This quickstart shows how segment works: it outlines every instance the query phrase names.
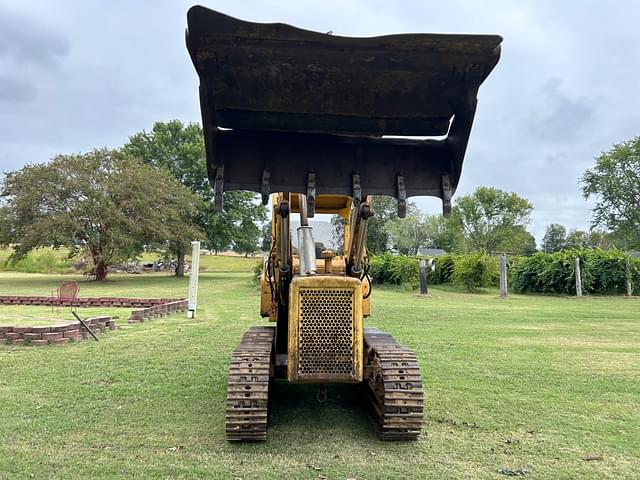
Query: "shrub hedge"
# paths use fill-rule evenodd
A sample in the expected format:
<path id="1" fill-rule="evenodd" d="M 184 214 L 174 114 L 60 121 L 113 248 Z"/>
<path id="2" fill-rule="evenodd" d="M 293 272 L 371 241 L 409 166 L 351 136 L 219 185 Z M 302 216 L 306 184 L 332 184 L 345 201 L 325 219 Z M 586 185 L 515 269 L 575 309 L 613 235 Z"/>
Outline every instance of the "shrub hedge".
<path id="1" fill-rule="evenodd" d="M 370 260 L 369 274 L 373 283 L 380 284 L 408 284 L 412 286 L 419 284 L 419 267 L 418 262 L 415 258 L 402 255 L 394 255 L 390 253 L 384 253 L 384 254 L 372 257 Z"/>
<path id="2" fill-rule="evenodd" d="M 627 280 L 631 280 L 632 288 L 637 292 L 640 287 L 640 258 L 635 258 L 617 250 L 585 249 L 573 249 L 547 254 L 539 252 L 529 257 L 523 257 L 515 259 L 510 270 L 510 284 L 516 292 L 575 294 L 575 260 L 578 256 L 581 260 L 581 270 L 582 288 L 585 293 L 605 294 L 618 293 L 627 293 Z"/>
<path id="3" fill-rule="evenodd" d="M 457 284 L 462 285 L 469 291 L 474 291 L 479 288 L 499 285 L 499 262 L 497 257 L 488 255 L 483 253 L 472 253 L 465 255 L 461 255 L 454 261 L 453 278 L 453 282 Z"/>
<path id="4" fill-rule="evenodd" d="M 435 269 L 429 272 L 428 280 L 430 284 L 438 284 L 455 283 L 465 286 L 468 290 L 496 285 L 499 280 L 498 265 L 498 259 L 485 254 L 470 254 L 466 255 L 445 255 L 434 258 Z M 387 253 L 371 258 L 369 272 L 373 282 L 377 284 L 408 284 L 415 288 L 419 283 L 419 267 L 418 260 L 414 257 Z"/>
<path id="5" fill-rule="evenodd" d="M 583 293 L 606 294 L 627 293 L 627 280 L 630 279 L 634 293 L 640 293 L 640 258 L 635 258 L 617 250 L 580 249 L 578 250 L 566 250 L 550 254 L 539 252 L 529 257 L 509 257 L 509 285 L 512 290 L 519 293 L 542 293 L 575 294 L 575 258 L 580 256 Z M 497 257 L 479 253 L 455 255 L 442 255 L 434 258 L 434 270 L 429 272 L 428 280 L 430 284 L 459 284 L 471 291 L 482 287 L 499 286 L 499 262 Z M 407 284 L 416 289 L 419 283 L 419 266 L 416 258 L 387 253 L 370 258 L 370 276 L 375 284 Z"/>

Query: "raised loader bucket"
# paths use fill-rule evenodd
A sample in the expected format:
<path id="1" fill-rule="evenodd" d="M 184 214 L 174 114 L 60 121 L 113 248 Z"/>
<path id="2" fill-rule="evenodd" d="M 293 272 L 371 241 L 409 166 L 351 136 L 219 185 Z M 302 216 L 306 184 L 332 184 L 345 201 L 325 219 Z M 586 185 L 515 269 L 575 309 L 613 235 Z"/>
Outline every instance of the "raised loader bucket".
<path id="1" fill-rule="evenodd" d="M 343 194 L 357 198 L 367 195 L 389 195 L 398 198 L 400 215 L 407 197 L 418 195 L 436 196 L 443 200 L 445 215 L 450 209 L 450 199 L 457 186 L 476 107 L 477 89 L 499 60 L 501 37 L 493 35 L 404 34 L 365 38 L 342 37 L 299 29 L 288 25 L 245 22 L 196 5 L 188 11 L 187 46 L 200 80 L 200 95 L 209 177 L 215 191 L 216 207 L 221 208 L 223 190 L 251 190 L 262 194 L 265 200 L 271 192 L 298 192 L 313 197 L 324 194 Z M 415 139 L 389 138 L 385 136 L 419 137 Z"/>

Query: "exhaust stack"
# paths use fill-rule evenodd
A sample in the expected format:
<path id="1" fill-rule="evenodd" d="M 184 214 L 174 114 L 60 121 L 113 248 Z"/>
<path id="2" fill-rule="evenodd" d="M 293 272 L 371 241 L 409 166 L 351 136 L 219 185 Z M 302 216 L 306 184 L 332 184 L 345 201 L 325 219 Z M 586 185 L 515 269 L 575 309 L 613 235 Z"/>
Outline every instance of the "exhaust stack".
<path id="1" fill-rule="evenodd" d="M 300 227 L 297 228 L 299 257 L 300 261 L 300 275 L 315 275 L 317 272 L 315 250 L 315 244 L 312 233 L 312 227 L 308 226 L 307 207 L 307 202 L 306 195 L 300 194 L 299 195 Z"/>

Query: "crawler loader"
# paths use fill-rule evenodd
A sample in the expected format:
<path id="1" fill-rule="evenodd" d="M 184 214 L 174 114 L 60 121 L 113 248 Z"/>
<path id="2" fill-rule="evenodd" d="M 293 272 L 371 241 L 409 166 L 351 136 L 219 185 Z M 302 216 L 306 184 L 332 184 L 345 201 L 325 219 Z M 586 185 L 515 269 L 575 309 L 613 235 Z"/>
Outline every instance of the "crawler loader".
<path id="1" fill-rule="evenodd" d="M 250 327 L 231 356 L 227 395 L 226 434 L 229 441 L 266 440 L 270 381 L 283 378 L 292 383 L 362 383 L 381 440 L 415 440 L 421 432 L 424 388 L 415 355 L 386 332 L 363 326 L 371 310 L 371 282 L 368 275 L 367 223 L 373 214 L 371 195 L 395 196 L 399 218 L 405 216 L 408 197 L 420 195 L 440 197 L 445 215 L 449 215 L 475 113 L 478 88 L 499 60 L 501 37 L 493 35 L 405 34 L 360 39 L 313 32 L 278 23 L 265 24 L 242 21 L 196 5 L 189 10 L 186 44 L 200 81 L 199 92 L 209 177 L 217 210 L 223 209 L 223 191 L 244 190 L 259 192 L 265 205 L 271 199 L 272 241 L 261 279 L 261 314 L 271 325 Z M 309 218 L 318 213 L 340 215 L 344 221 L 344 254 L 326 250 L 317 258 Z M 292 246 L 291 217 L 299 214 L 297 252 Z"/>

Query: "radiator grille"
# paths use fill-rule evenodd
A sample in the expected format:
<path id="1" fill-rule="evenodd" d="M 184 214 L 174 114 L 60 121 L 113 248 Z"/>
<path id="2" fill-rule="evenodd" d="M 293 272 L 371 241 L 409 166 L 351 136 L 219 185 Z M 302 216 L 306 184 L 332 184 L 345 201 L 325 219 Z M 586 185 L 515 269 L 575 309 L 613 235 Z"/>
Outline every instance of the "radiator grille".
<path id="1" fill-rule="evenodd" d="M 321 289 L 300 288 L 299 330 L 300 352 L 298 371 L 299 377 L 350 377 L 354 375 L 354 339 L 353 310 L 354 290 L 341 288 Z"/>

